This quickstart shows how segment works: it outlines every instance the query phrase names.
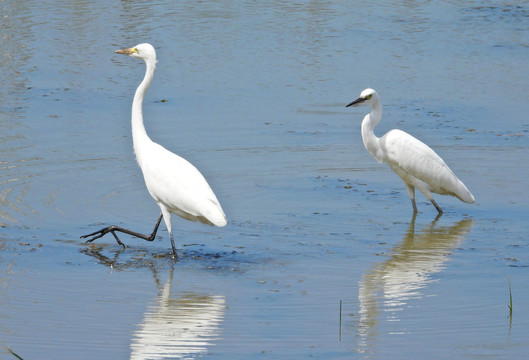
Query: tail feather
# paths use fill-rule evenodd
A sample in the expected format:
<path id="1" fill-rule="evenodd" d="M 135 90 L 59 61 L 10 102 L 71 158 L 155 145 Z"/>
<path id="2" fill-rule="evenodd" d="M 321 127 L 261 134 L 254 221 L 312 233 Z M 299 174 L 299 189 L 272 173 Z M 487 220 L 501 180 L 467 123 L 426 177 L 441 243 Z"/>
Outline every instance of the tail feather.
<path id="1" fill-rule="evenodd" d="M 460 185 L 456 195 L 460 200 L 466 203 L 473 204 L 475 203 L 475 198 L 473 195 L 464 184 L 460 181 Z"/>

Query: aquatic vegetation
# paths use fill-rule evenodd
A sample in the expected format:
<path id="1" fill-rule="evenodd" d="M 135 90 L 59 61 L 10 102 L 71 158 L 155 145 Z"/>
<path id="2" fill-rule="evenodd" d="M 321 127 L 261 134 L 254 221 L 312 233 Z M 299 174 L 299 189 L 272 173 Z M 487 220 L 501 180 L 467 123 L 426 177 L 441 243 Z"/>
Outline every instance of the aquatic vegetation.
<path id="1" fill-rule="evenodd" d="M 511 287 L 510 276 L 508 277 L 509 293 L 509 303 L 508 307 L 510 311 L 509 316 L 511 319 L 512 320 L 513 307 L 512 302 L 512 291 Z"/>
<path id="2" fill-rule="evenodd" d="M 19 355 L 12 351 L 12 349 L 8 348 L 7 347 L 7 351 L 18 359 L 21 360 L 23 360 L 23 358 L 19 356 Z"/>

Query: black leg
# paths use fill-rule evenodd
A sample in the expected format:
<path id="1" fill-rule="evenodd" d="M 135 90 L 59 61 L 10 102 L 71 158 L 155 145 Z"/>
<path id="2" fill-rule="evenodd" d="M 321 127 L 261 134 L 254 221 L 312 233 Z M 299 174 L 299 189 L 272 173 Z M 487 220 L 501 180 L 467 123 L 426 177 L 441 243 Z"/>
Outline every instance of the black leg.
<path id="1" fill-rule="evenodd" d="M 91 242 L 109 233 L 113 235 L 119 245 L 123 246 L 125 249 L 125 246 L 118 237 L 115 232 L 118 231 L 124 233 L 143 239 L 147 241 L 153 241 L 155 237 L 160 224 L 163 217 L 162 213 L 158 219 L 155 226 L 153 231 L 150 235 L 146 235 L 113 225 L 89 234 L 81 236 L 81 238 L 90 238 L 85 242 Z"/>
<path id="2" fill-rule="evenodd" d="M 435 201 L 436 200 L 431 199 L 432 204 L 434 205 L 438 212 L 438 215 L 442 215 L 443 213 L 442 209 L 441 209 Z"/>
<path id="3" fill-rule="evenodd" d="M 413 198 L 411 198 L 412 205 L 413 209 L 413 214 L 416 216 L 418 212 L 415 199 Z"/>
<path id="4" fill-rule="evenodd" d="M 170 233 L 170 238 L 172 249 L 173 254 L 173 258 L 176 260 L 178 260 L 178 256 L 176 250 L 172 233 Z"/>

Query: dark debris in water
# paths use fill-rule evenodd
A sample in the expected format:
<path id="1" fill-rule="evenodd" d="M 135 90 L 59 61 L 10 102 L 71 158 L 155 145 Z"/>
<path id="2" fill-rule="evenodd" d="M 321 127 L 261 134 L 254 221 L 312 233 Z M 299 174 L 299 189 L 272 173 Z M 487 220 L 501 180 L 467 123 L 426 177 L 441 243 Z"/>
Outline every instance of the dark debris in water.
<path id="1" fill-rule="evenodd" d="M 164 252 L 160 253 L 143 247 L 134 248 L 128 247 L 124 249 L 120 247 L 94 244 L 89 244 L 80 251 L 80 252 L 93 258 L 99 263 L 118 271 L 122 271 L 135 270 L 147 268 L 153 270 L 158 270 L 173 267 L 189 266 L 205 268 L 207 270 L 214 270 L 220 272 L 244 272 L 246 268 L 253 264 L 260 262 L 266 262 L 266 259 L 251 257 L 248 256 L 243 249 L 237 249 L 225 251 L 208 251 L 204 245 L 193 244 L 191 245 L 185 245 L 185 249 L 178 251 L 178 259 L 175 260 L 171 251 Z"/>
<path id="2" fill-rule="evenodd" d="M 314 180 L 320 183 L 318 187 L 322 189 L 333 188 L 342 188 L 346 190 L 358 190 L 358 186 L 365 186 L 368 184 L 353 179 L 349 179 L 335 178 L 327 176 L 316 176 Z"/>
<path id="3" fill-rule="evenodd" d="M 515 19 L 520 19 L 529 17 L 529 9 L 518 5 L 492 5 L 486 6 L 476 6 L 465 9 L 466 12 L 476 14 L 477 16 L 489 21 L 506 20 L 510 18 Z"/>
<path id="4" fill-rule="evenodd" d="M 521 263 L 520 264 L 520 259 L 513 257 L 508 257 L 503 260 L 505 260 L 509 262 L 508 265 L 509 267 L 520 268 L 524 268 L 529 267 L 529 265 Z"/>

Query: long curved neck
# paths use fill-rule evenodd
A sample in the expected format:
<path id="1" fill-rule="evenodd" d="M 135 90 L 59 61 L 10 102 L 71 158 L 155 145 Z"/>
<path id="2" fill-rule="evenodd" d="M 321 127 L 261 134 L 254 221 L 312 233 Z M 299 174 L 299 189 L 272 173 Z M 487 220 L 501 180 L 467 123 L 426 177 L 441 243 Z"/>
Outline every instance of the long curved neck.
<path id="1" fill-rule="evenodd" d="M 142 105 L 144 97 L 152 81 L 155 70 L 155 62 L 151 61 L 146 61 L 146 71 L 143 80 L 137 88 L 133 99 L 131 121 L 134 152 L 135 152 L 137 160 L 141 167 L 142 158 L 141 147 L 139 144 L 151 141 L 146 132 L 144 125 L 142 111 Z"/>
<path id="2" fill-rule="evenodd" d="M 372 111 L 364 117 L 361 128 L 361 131 L 364 144 L 369 153 L 378 161 L 381 162 L 383 161 L 383 153 L 381 147 L 380 140 L 374 133 L 374 129 L 382 117 L 382 105 L 380 101 L 376 101 L 371 105 Z"/>

